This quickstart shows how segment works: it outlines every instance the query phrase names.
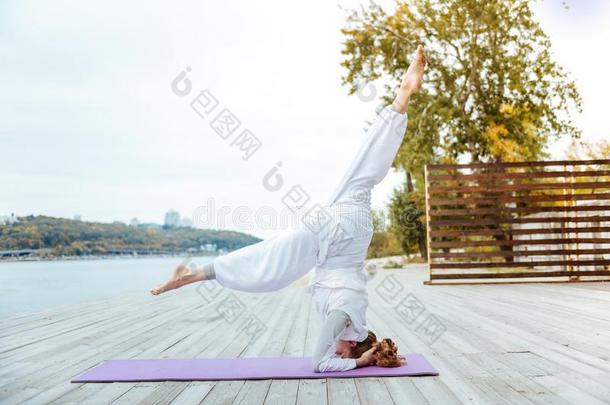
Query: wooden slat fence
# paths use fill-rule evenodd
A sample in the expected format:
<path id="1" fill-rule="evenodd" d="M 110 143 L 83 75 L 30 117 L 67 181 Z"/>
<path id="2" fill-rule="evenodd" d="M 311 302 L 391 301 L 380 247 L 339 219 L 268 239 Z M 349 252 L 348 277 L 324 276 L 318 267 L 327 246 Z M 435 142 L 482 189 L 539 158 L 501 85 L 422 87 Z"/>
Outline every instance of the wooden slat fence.
<path id="1" fill-rule="evenodd" d="M 443 164 L 427 165 L 425 169 L 429 283 L 491 281 L 496 278 L 505 281 L 545 281 L 610 280 L 610 160 L 522 162 L 486 164 Z"/>

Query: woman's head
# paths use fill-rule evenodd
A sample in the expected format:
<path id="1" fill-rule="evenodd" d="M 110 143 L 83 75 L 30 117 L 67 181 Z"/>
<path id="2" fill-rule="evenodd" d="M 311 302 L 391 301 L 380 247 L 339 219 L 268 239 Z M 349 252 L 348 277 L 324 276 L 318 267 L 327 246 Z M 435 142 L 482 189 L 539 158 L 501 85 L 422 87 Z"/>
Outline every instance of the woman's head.
<path id="1" fill-rule="evenodd" d="M 368 330 L 368 335 L 362 342 L 338 340 L 336 346 L 336 354 L 340 355 L 345 358 L 358 358 L 364 353 L 374 347 L 376 347 L 376 365 L 383 367 L 397 367 L 404 364 L 405 360 L 402 356 L 398 356 L 398 350 L 396 345 L 392 340 L 388 338 L 378 341 L 374 332 Z"/>

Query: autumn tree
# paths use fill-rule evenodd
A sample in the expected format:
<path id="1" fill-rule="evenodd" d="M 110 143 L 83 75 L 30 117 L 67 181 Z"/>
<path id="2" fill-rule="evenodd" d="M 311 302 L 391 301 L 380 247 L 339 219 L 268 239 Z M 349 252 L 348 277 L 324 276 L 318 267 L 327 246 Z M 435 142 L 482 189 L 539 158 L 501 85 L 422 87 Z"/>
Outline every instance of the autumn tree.
<path id="1" fill-rule="evenodd" d="M 591 142 L 584 141 L 580 139 L 573 142 L 568 150 L 565 154 L 566 159 L 571 160 L 583 160 L 587 159 L 592 160 L 610 159 L 610 141 L 604 139 Z"/>
<path id="2" fill-rule="evenodd" d="M 379 81 L 399 83 L 408 66 L 406 55 L 412 55 L 418 44 L 425 45 L 428 63 L 422 91 L 414 96 L 408 111 L 410 125 L 394 165 L 411 175 L 400 193 L 423 193 L 423 165 L 430 163 L 519 161 L 546 158 L 545 147 L 553 137 L 568 136 L 578 138 L 580 134 L 570 115 L 581 110 L 581 99 L 575 84 L 552 58 L 550 40 L 534 19 L 529 0 L 412 0 L 407 2 L 397 1 L 391 14 L 374 2 L 359 10 L 349 10 L 346 27 L 342 29 L 344 38 L 342 66 L 348 70 L 342 81 L 349 86 L 350 93 L 356 92 L 363 83 Z M 394 93 L 392 86 L 385 85 L 382 99 L 389 103 Z M 423 199 L 419 196 L 400 200 L 421 204 Z"/>

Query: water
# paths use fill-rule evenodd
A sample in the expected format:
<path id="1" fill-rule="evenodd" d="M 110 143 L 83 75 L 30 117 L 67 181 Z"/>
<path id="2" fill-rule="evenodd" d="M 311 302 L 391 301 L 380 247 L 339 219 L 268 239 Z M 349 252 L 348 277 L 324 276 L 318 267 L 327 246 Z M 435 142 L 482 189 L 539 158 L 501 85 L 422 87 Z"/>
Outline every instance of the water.
<path id="1" fill-rule="evenodd" d="M 135 258 L 68 261 L 26 262 L 0 262 L 0 318 L 57 308 L 62 306 L 109 298 L 126 293 L 141 292 L 148 295 L 148 289 L 165 281 L 173 270 L 184 259 L 178 256 L 168 258 Z M 196 257 L 192 260 L 199 265 L 212 261 L 214 257 Z"/>

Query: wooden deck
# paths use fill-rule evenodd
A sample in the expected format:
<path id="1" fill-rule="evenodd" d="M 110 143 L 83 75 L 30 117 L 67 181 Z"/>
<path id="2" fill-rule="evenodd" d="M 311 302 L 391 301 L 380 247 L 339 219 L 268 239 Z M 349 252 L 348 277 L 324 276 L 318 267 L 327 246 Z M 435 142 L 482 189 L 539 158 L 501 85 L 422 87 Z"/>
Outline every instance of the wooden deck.
<path id="1" fill-rule="evenodd" d="M 67 404 L 95 403 L 220 404 L 224 403 L 281 404 L 418 404 L 491 403 L 598 404 L 610 402 L 610 283 L 475 285 L 428 286 L 421 284 L 428 277 L 422 264 L 400 270 L 380 270 L 369 284 L 369 321 L 380 337 L 393 337 L 402 352 L 422 352 L 441 373 L 437 377 L 189 382 L 88 384 L 71 384 L 69 380 L 105 359 L 122 358 L 165 358 L 259 356 L 303 356 L 311 353 L 318 327 L 308 296 L 302 287 L 294 287 L 272 294 L 234 294 L 245 309 L 241 316 L 255 315 L 268 329 L 256 341 L 250 342 L 248 334 L 237 330 L 238 321 L 231 323 L 216 310 L 229 296 L 226 291 L 209 303 L 194 286 L 156 298 L 142 294 L 8 319 L 0 321 L 0 403 L 50 403 Z M 445 331 L 436 341 L 423 320 L 438 320 L 436 331 Z M 405 310 L 404 302 L 416 303 Z"/>

